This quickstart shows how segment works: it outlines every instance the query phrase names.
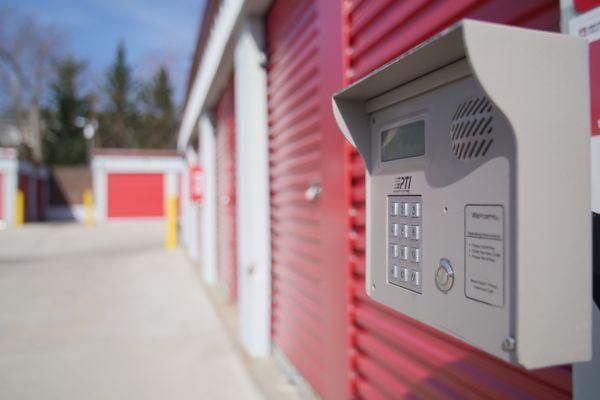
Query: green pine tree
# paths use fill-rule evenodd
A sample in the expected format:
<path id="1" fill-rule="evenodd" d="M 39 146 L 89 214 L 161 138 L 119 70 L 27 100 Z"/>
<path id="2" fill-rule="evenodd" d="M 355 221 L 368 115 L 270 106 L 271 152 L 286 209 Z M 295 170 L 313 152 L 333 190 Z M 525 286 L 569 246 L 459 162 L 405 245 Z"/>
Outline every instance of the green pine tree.
<path id="1" fill-rule="evenodd" d="M 171 86 L 168 72 L 165 67 L 160 67 L 151 81 L 143 86 L 139 95 L 139 101 L 141 106 L 142 112 L 140 127 L 137 138 L 137 143 L 139 147 L 154 148 L 165 148 L 174 147 L 175 143 L 175 136 L 174 131 L 176 123 L 176 110 L 172 98 L 173 90 Z"/>
<path id="2" fill-rule="evenodd" d="M 76 125 L 76 118 L 89 116 L 91 107 L 80 93 L 80 82 L 81 75 L 85 68 L 85 64 L 72 58 L 67 58 L 55 63 L 54 68 L 55 76 L 50 88 L 50 107 L 43 111 L 46 131 L 43 137 L 43 151 L 46 164 L 80 164 L 86 162 L 86 140 L 83 135 L 82 129 Z"/>
<path id="3" fill-rule="evenodd" d="M 125 46 L 123 42 L 118 44 L 115 60 L 107 73 L 107 83 L 106 88 L 108 100 L 108 104 L 106 109 L 100 119 L 99 140 L 104 147 L 130 147 L 135 145 L 135 128 L 137 116 L 135 108 L 131 98 L 134 87 L 134 83 L 130 66 L 127 63 Z"/>

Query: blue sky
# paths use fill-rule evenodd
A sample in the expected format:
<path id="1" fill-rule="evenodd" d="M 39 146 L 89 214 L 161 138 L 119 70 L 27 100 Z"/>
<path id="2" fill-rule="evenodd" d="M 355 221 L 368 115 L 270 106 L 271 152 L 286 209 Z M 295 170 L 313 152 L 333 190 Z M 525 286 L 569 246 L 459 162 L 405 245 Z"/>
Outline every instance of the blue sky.
<path id="1" fill-rule="evenodd" d="M 88 68 L 93 80 L 101 81 L 105 72 L 114 58 L 117 44 L 121 39 L 125 42 L 128 60 L 138 80 L 150 77 L 159 65 L 164 64 L 169 68 L 173 84 L 176 89 L 176 103 L 181 102 L 205 0 L 0 0 L 23 13 L 34 15 L 43 23 L 56 26 L 66 39 L 63 51 L 88 62 Z"/>

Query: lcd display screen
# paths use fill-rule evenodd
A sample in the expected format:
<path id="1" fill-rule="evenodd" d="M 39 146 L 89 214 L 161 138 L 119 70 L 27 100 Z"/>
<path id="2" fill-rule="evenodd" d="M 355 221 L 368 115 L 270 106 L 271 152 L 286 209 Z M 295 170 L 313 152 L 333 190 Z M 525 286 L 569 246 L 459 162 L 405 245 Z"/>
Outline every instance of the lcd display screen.
<path id="1" fill-rule="evenodd" d="M 425 155 L 425 120 L 420 120 L 392 128 L 382 131 L 381 136 L 381 157 L 382 161 L 388 161 L 413 157 Z"/>

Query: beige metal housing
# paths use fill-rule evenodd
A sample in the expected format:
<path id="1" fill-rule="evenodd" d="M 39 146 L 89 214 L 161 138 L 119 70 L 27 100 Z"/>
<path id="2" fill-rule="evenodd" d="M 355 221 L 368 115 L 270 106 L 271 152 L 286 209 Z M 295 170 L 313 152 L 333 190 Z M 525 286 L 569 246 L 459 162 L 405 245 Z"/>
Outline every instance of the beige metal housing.
<path id="1" fill-rule="evenodd" d="M 469 20 L 465 20 L 334 95 L 332 107 L 341 131 L 364 158 L 367 170 L 367 293 L 375 300 L 510 362 L 533 368 L 590 360 L 591 352 L 591 267 L 589 103 L 587 44 L 572 37 Z M 416 152 L 407 158 L 382 161 L 383 134 L 415 123 L 424 129 L 423 153 Z M 390 208 L 396 203 L 413 207 L 416 219 Z M 411 236 L 398 242 L 395 224 L 411 229 Z M 397 267 L 413 277 L 394 276 Z M 405 244 L 409 254 L 404 261 L 402 250 Z"/>

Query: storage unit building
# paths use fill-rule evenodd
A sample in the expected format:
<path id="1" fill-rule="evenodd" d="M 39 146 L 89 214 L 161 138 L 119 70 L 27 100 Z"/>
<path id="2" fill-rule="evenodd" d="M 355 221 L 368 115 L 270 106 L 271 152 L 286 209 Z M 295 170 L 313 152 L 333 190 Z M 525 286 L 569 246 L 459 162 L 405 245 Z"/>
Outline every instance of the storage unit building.
<path id="1" fill-rule="evenodd" d="M 126 150 L 104 149 L 95 151 L 92 163 L 93 188 L 96 220 L 102 222 L 109 220 L 128 219 L 157 219 L 165 217 L 167 200 L 170 196 L 179 196 L 182 180 L 182 176 L 185 172 L 185 163 L 181 155 L 175 151 L 152 150 Z"/>
<path id="2" fill-rule="evenodd" d="M 46 167 L 24 160 L 19 160 L 17 151 L 13 149 L 0 149 L 0 224 L 5 227 L 14 225 L 16 216 L 16 204 L 18 191 L 23 192 L 23 216 L 25 222 L 33 222 L 45 220 L 48 203 L 48 171 Z"/>
<path id="3" fill-rule="evenodd" d="M 240 314 L 240 336 L 248 353 L 262 356 L 272 351 L 322 398 L 389 398 L 410 397 L 433 398 L 566 398 L 572 396 L 571 366 L 561 366 L 532 372 L 507 364 L 447 335 L 371 301 L 365 293 L 365 203 L 364 164 L 338 132 L 331 111 L 331 95 L 465 17 L 548 31 L 560 31 L 560 2 L 551 0 L 503 1 L 415 1 L 357 0 L 353 1 L 297 0 L 252 1 L 248 0 L 208 1 L 190 80 L 189 92 L 179 132 L 179 148 L 184 151 L 195 137 L 199 137 L 199 158 L 207 177 L 207 193 L 202 208 L 203 227 L 201 260 L 207 282 L 213 282 L 217 270 L 223 277 L 222 254 L 226 253 L 238 282 L 228 281 L 230 293 L 236 293 Z M 223 134 L 223 103 L 228 96 L 235 97 L 235 106 L 227 109 L 235 114 L 235 151 Z M 223 218 L 223 203 L 236 204 Z M 210 232 L 218 231 L 217 243 L 212 242 Z M 224 227 L 234 226 L 223 236 Z"/>

